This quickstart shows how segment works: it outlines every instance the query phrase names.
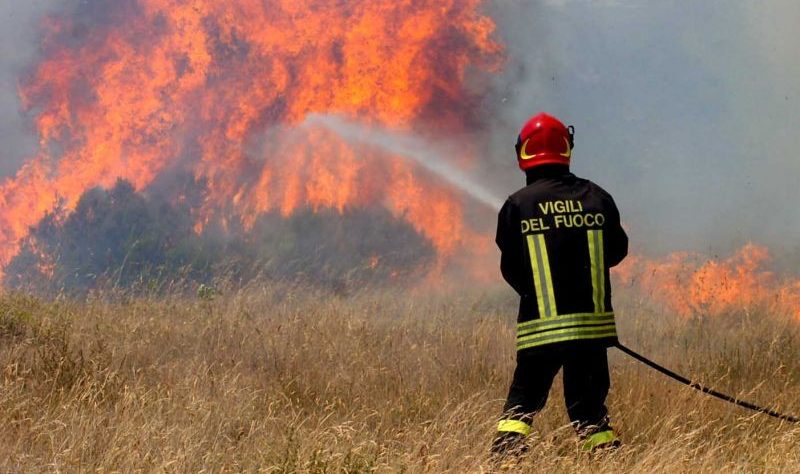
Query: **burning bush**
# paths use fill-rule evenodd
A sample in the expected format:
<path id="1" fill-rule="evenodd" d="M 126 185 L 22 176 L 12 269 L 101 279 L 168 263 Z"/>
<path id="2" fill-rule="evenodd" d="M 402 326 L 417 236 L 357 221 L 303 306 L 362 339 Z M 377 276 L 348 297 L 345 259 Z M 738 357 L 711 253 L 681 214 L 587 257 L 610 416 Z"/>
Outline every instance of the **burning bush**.
<path id="1" fill-rule="evenodd" d="M 10 264 L 4 282 L 7 287 L 51 292 L 58 291 L 79 292 L 111 286 L 137 290 L 162 288 L 165 284 L 207 282 L 224 277 L 241 281 L 258 277 L 301 280 L 338 289 L 347 289 L 350 285 L 377 284 L 390 280 L 395 282 L 422 268 L 434 256 L 431 245 L 407 224 L 394 218 L 381 208 L 342 211 L 298 212 L 286 218 L 276 213 L 266 213 L 247 230 L 241 225 L 215 222 L 196 233 L 190 205 L 185 202 L 175 204 L 158 193 L 138 194 L 130 183 L 121 180 L 111 189 L 94 188 L 84 193 L 73 212 L 56 209 L 48 214 L 31 232 L 20 253 Z"/>

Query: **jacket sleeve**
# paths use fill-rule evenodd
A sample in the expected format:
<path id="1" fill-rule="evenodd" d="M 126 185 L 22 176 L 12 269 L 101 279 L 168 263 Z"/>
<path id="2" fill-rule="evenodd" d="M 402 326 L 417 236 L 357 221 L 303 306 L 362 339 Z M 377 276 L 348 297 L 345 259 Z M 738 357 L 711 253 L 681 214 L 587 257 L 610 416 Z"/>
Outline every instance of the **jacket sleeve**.
<path id="1" fill-rule="evenodd" d="M 524 290 L 524 268 L 523 264 L 524 256 L 520 234 L 519 209 L 509 200 L 507 200 L 500 211 L 498 217 L 497 232 L 495 241 L 499 248 L 501 253 L 501 262 L 500 266 L 503 277 L 514 289 L 518 294 L 522 295 Z"/>
<path id="2" fill-rule="evenodd" d="M 611 267 L 618 265 L 627 255 L 628 251 L 628 237 L 621 225 L 620 215 L 617 207 L 612 198 L 608 195 L 607 220 L 607 230 L 608 234 L 607 247 L 607 256 L 608 266 Z"/>

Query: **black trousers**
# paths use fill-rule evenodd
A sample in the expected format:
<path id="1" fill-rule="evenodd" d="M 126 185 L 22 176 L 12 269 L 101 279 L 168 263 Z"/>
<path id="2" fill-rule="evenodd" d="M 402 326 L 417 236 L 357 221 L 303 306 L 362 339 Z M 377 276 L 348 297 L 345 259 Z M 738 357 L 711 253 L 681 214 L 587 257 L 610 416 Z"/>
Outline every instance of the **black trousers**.
<path id="1" fill-rule="evenodd" d="M 530 425 L 534 415 L 544 408 L 555 376 L 562 367 L 565 403 L 569 417 L 579 435 L 586 436 L 610 429 L 607 410 L 605 402 L 610 386 L 607 353 L 607 347 L 576 344 L 569 347 L 561 347 L 550 350 L 541 350 L 531 354 L 518 353 L 517 363 L 504 411 L 504 419 L 521 421 Z"/>

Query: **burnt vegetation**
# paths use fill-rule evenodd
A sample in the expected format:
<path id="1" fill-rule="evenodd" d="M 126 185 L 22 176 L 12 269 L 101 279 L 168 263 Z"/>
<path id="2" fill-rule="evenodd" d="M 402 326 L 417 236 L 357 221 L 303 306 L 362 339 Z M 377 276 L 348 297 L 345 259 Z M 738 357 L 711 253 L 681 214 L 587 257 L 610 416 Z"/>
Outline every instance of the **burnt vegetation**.
<path id="1" fill-rule="evenodd" d="M 338 211 L 306 209 L 285 217 L 277 213 L 264 213 L 248 230 L 239 222 L 211 221 L 199 233 L 196 229 L 197 217 L 193 210 L 202 195 L 195 182 L 178 199 L 157 191 L 138 193 L 129 182 L 120 180 L 111 189 L 93 188 L 83 195 L 72 213 L 59 207 L 48 214 L 31 232 L 21 251 L 7 267 L 4 282 L 6 288 L 49 294 L 64 293 L 79 295 L 95 290 L 119 289 L 136 292 L 192 291 L 200 285 L 242 284 L 257 279 L 300 282 L 343 292 L 365 286 L 397 285 L 424 271 L 435 255 L 432 246 L 411 227 L 381 208 Z"/>

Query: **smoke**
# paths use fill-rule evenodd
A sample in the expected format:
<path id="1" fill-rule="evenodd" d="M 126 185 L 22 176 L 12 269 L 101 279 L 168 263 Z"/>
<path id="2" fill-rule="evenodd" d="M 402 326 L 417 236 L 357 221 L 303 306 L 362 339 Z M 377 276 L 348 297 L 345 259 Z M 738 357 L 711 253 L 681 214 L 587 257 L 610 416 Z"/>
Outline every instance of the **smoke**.
<path id="1" fill-rule="evenodd" d="M 520 125 L 535 111 L 548 110 L 577 127 L 573 171 L 600 183 L 616 197 L 636 250 L 655 255 L 679 249 L 727 254 L 750 240 L 770 246 L 777 254 L 797 249 L 798 187 L 794 184 L 800 168 L 797 156 L 800 89 L 800 58 L 795 49 L 800 39 L 796 26 L 800 5 L 790 0 L 764 3 L 720 1 L 673 2 L 560 0 L 531 2 L 515 1 L 494 2 L 490 9 L 509 54 L 504 73 L 493 81 L 494 95 L 489 104 L 495 122 L 489 154 L 512 169 L 511 144 Z M 521 184 L 512 175 L 506 181 L 511 189 Z"/>
<path id="2" fill-rule="evenodd" d="M 302 127 L 317 126 L 325 127 L 356 146 L 365 145 L 380 148 L 395 155 L 411 161 L 437 176 L 437 178 L 490 209 L 496 211 L 501 207 L 504 199 L 486 187 L 476 178 L 465 173 L 457 164 L 446 158 L 448 156 L 457 156 L 458 151 L 456 146 L 442 142 L 434 143 L 421 138 L 402 134 L 385 129 L 355 122 L 340 116 L 332 115 L 313 114 L 308 116 Z"/>
<path id="3" fill-rule="evenodd" d="M 14 173 L 26 158 L 35 152 L 36 138 L 26 124 L 20 106 L 17 88 L 20 79 L 38 56 L 38 32 L 37 23 L 41 20 L 42 16 L 53 10 L 62 1 L 58 0 L 42 0 L 30 2 L 11 0 L 2 0 L 0 4 L 0 142 L 2 146 L 0 153 L 0 177 Z"/>

